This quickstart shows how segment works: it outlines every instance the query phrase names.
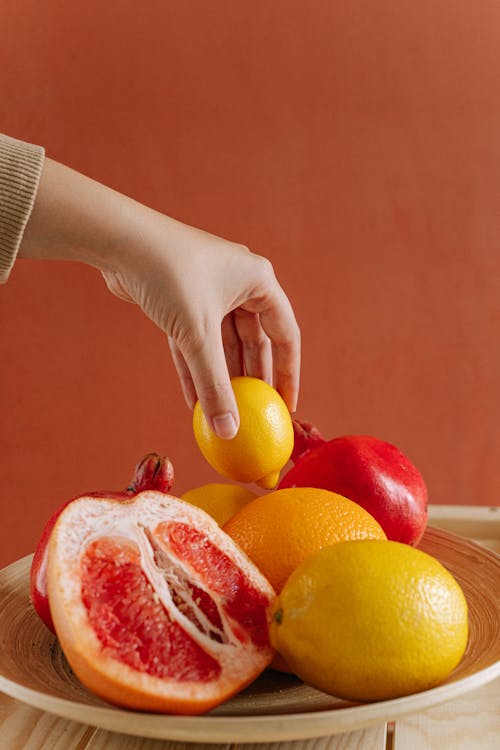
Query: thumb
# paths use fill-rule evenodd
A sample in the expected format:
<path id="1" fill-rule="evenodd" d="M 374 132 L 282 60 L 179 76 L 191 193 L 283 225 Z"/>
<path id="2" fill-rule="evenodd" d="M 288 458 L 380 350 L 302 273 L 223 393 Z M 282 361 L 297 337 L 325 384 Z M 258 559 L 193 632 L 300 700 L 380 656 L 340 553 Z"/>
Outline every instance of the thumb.
<path id="1" fill-rule="evenodd" d="M 215 335 L 204 335 L 201 339 L 201 343 L 186 347 L 182 353 L 189 371 L 203 412 L 212 431 L 219 437 L 226 439 L 232 439 L 236 434 L 239 427 L 239 415 L 233 389 L 231 384 L 223 347 L 221 334 L 219 330 Z"/>

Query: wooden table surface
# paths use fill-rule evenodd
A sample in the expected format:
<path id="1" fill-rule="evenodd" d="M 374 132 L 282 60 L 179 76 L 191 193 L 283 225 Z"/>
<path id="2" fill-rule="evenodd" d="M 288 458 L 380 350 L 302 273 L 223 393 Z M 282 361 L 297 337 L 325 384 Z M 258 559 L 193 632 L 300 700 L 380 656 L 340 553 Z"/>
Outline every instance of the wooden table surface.
<path id="1" fill-rule="evenodd" d="M 31 707 L 0 693 L 0 750 L 197 750 L 204 748 L 215 750 L 317 750 L 496 750 L 500 747 L 500 680 L 498 679 L 462 696 L 423 712 L 399 719 L 395 724 L 383 724 L 354 732 L 327 737 L 290 742 L 251 744 L 228 743 L 218 744 L 173 742 L 141 738 L 128 735 L 115 733 L 67 720 Z M 448 506 L 433 506 L 430 511 L 430 523 L 473 539 L 500 553 L 500 508 Z"/>

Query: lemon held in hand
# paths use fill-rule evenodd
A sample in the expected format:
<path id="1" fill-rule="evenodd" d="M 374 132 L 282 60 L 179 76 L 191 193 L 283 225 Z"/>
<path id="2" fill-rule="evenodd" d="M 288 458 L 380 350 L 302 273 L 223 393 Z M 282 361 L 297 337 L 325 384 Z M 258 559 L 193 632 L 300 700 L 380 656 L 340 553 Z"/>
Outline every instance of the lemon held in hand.
<path id="1" fill-rule="evenodd" d="M 232 480 L 247 483 L 254 482 L 265 489 L 271 489 L 277 484 L 280 471 L 287 462 L 292 452 L 294 437 L 291 417 L 284 401 L 273 387 L 261 380 L 246 376 L 231 379 L 240 417 L 240 425 L 237 435 L 230 440 L 219 438 L 211 429 L 198 402 L 195 407 L 193 415 L 193 428 L 196 441 L 205 459 L 219 474 Z"/>
<path id="2" fill-rule="evenodd" d="M 468 616 L 466 600 L 458 583 L 439 561 L 422 551 L 398 542 L 374 540 L 342 542 L 323 549 L 306 560 L 290 576 L 273 608 L 271 642 L 299 677 L 314 687 L 341 698 L 358 701 L 386 700 L 428 689 L 444 681 L 460 661 L 465 651 L 468 634 Z"/>

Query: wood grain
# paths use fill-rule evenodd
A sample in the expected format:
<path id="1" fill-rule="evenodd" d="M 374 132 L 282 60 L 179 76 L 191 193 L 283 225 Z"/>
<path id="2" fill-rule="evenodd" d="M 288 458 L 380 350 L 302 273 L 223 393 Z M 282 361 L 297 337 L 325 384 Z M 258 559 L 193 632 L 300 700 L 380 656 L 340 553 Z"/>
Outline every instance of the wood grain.
<path id="1" fill-rule="evenodd" d="M 446 747 L 456 750 L 498 750 L 500 743 L 500 681 L 496 681 L 454 701 L 402 719 L 396 725 L 394 737 L 394 750 L 441 750 Z"/>
<path id="2" fill-rule="evenodd" d="M 67 720 L 39 710 L 4 695 L 0 695 L 0 747 L 4 750 L 76 750 L 85 750 L 93 735 L 98 731 L 93 727 Z"/>
<path id="3" fill-rule="evenodd" d="M 193 743 L 175 742 L 136 737 L 118 733 L 108 732 L 104 730 L 98 730 L 90 741 L 85 747 L 85 750 L 232 750 L 232 747 L 227 743 L 219 744 Z M 265 750 L 266 746 L 260 746 L 260 750 Z"/>
<path id="4" fill-rule="evenodd" d="M 349 732 L 326 737 L 298 741 L 257 744 L 242 744 L 238 743 L 231 746 L 231 750 L 386 750 L 386 723 L 377 726 L 353 732 Z"/>
<path id="5" fill-rule="evenodd" d="M 204 743 L 188 743 L 170 742 L 127 736 L 127 735 L 98 730 L 86 746 L 84 750 L 386 750 L 386 727 L 385 723 L 373 728 L 315 739 L 284 742 L 260 743 L 230 743 L 208 745 Z"/>

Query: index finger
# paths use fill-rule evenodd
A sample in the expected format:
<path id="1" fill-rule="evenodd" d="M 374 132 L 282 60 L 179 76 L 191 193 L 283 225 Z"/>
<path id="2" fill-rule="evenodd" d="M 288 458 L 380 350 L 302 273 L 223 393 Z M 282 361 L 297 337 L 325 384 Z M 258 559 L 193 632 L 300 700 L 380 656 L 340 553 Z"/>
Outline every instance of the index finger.
<path id="1" fill-rule="evenodd" d="M 292 413 L 296 410 L 299 392 L 301 343 L 300 331 L 290 302 L 277 280 L 270 291 L 258 300 L 253 300 L 252 306 L 242 305 L 246 309 L 250 309 L 254 312 L 258 312 L 262 327 L 271 341 L 273 354 L 273 362 L 277 389 Z"/>

